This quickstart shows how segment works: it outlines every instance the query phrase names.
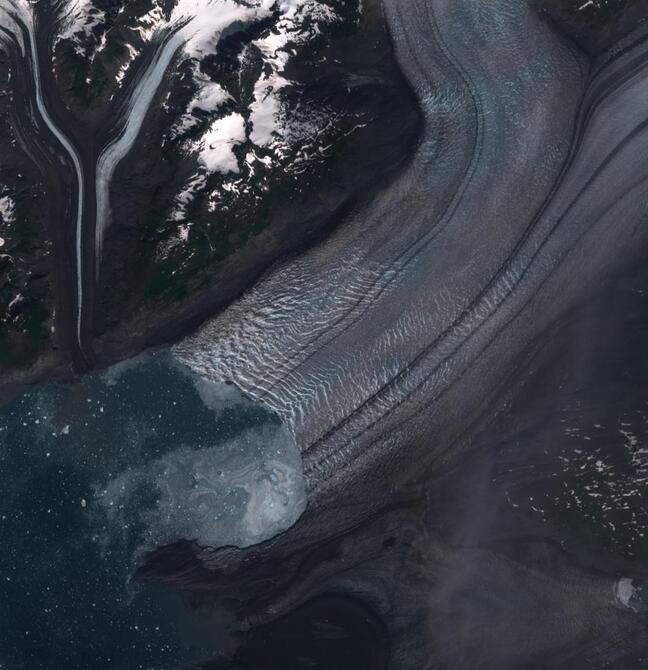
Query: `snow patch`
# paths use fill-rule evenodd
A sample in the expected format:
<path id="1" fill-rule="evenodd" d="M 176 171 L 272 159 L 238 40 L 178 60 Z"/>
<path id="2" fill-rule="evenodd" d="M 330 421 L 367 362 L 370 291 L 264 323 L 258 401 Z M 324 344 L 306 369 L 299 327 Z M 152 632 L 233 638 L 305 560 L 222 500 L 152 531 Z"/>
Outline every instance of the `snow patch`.
<path id="1" fill-rule="evenodd" d="M 252 125 L 251 141 L 261 147 L 270 147 L 277 139 L 286 138 L 289 126 L 282 118 L 282 107 L 279 92 L 292 83 L 282 76 L 295 46 L 306 43 L 321 31 L 321 26 L 335 21 L 338 17 L 332 9 L 313 0 L 283 0 L 280 4 L 281 17 L 275 26 L 263 37 L 252 43 L 263 54 L 265 62 L 271 67 L 264 69 L 254 88 L 254 101 L 251 106 L 250 120 Z"/>
<path id="2" fill-rule="evenodd" d="M 198 92 L 190 102 L 185 113 L 171 131 L 170 134 L 171 140 L 181 136 L 199 124 L 199 119 L 194 113 L 195 110 L 200 110 L 206 113 L 211 113 L 216 111 L 226 102 L 231 100 L 231 96 L 218 84 L 212 81 L 207 77 L 196 67 L 194 70 L 194 80 L 199 86 Z"/>
<path id="3" fill-rule="evenodd" d="M 9 196 L 2 196 L 0 199 L 0 224 L 6 227 L 15 223 L 15 201 Z M 0 249 L 6 245 L 6 239 L 0 236 Z"/>
<path id="4" fill-rule="evenodd" d="M 233 151 L 233 147 L 246 141 L 245 119 L 239 114 L 233 113 L 212 123 L 209 129 L 204 135 L 199 154 L 199 162 L 210 172 L 219 172 L 223 174 L 232 173 L 239 173 L 239 167 L 238 160 Z"/>
<path id="5" fill-rule="evenodd" d="M 224 29 L 236 23 L 246 23 L 269 17 L 276 0 L 265 0 L 247 5 L 239 4 L 233 0 L 180 0 L 172 11 L 170 21 L 171 25 L 181 26 L 180 31 L 184 40 L 184 53 L 191 58 L 201 58 L 213 52 Z"/>
<path id="6" fill-rule="evenodd" d="M 131 65 L 136 58 L 139 54 L 138 50 L 130 44 L 126 43 L 125 45 L 128 51 L 128 55 L 125 61 L 120 67 L 117 72 L 115 76 L 115 80 L 118 85 L 121 85 Z"/>
<path id="7" fill-rule="evenodd" d="M 188 109 L 189 113 L 195 109 L 200 109 L 204 111 L 213 111 L 230 98 L 229 94 L 218 84 L 210 82 L 204 86 L 204 87 L 196 97 L 190 104 Z"/>
<path id="8" fill-rule="evenodd" d="M 164 14 L 160 6 L 155 6 L 152 10 L 138 19 L 138 25 L 134 28 L 141 40 L 148 43 L 155 35 L 158 30 L 165 22 Z"/>
<path id="9" fill-rule="evenodd" d="M 94 39 L 95 29 L 104 24 L 106 16 L 104 11 L 95 7 L 90 0 L 71 0 L 62 5 L 62 12 L 60 17 L 61 25 L 57 42 L 61 40 L 70 40 L 74 45 L 75 52 L 82 56 L 87 56 L 88 46 Z"/>
<path id="10" fill-rule="evenodd" d="M 190 179 L 182 191 L 175 197 L 175 207 L 168 220 L 180 222 L 186 220 L 186 212 L 188 207 L 195 198 L 197 194 L 205 188 L 207 179 L 204 175 L 199 174 Z M 185 233 L 188 235 L 188 228 Z"/>

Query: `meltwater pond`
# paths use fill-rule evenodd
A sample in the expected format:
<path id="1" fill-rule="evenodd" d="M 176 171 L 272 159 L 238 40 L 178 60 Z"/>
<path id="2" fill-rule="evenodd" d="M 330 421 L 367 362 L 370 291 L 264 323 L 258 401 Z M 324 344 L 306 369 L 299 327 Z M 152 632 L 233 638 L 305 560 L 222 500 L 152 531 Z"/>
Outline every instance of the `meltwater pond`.
<path id="1" fill-rule="evenodd" d="M 165 353 L 142 357 L 75 384 L 53 384 L 34 389 L 0 410 L 0 537 L 0 666 L 3 670 L 144 669 L 159 670 L 182 667 L 218 649 L 219 641 L 191 635 L 174 595 L 142 587 L 130 581 L 133 570 L 147 550 L 185 538 L 204 546 L 249 545 L 269 538 L 293 524 L 306 506 L 300 456 L 290 435 L 272 412 L 245 399 L 234 387 L 206 382 Z"/>

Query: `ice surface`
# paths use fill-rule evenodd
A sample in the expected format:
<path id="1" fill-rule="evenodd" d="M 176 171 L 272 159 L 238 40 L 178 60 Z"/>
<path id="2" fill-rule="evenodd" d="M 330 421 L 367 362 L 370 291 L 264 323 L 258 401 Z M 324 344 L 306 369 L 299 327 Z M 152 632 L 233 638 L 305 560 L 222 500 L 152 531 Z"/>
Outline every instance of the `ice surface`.
<path id="1" fill-rule="evenodd" d="M 1 234 L 5 227 L 14 223 L 15 223 L 15 204 L 12 198 L 8 196 L 0 197 L 0 227 L 0 232 Z M 6 239 L 0 236 L 0 248 L 6 244 Z"/>
<path id="2" fill-rule="evenodd" d="M 15 203 L 10 196 L 4 196 L 0 198 L 0 221 L 5 224 L 11 224 L 15 222 Z"/>
<path id="3" fill-rule="evenodd" d="M 77 181 L 76 242 L 77 315 L 77 339 L 80 344 L 84 300 L 82 275 L 83 268 L 81 251 L 82 225 L 84 205 L 84 177 L 81 165 L 81 160 L 74 146 L 49 113 L 43 98 L 38 51 L 36 40 L 36 30 L 33 5 L 26 0 L 0 0 L 0 23 L 5 28 L 0 33 L 0 42 L 7 43 L 11 36 L 18 44 L 24 57 L 28 58 L 32 77 L 37 111 L 47 127 L 61 144 L 73 163 Z"/>
<path id="4" fill-rule="evenodd" d="M 630 607 L 630 602 L 635 591 L 632 580 L 628 578 L 620 578 L 615 585 L 615 595 L 619 602 L 626 607 Z"/>
<path id="5" fill-rule="evenodd" d="M 204 449 L 182 447 L 139 468 L 124 471 L 97 490 L 98 498 L 109 519 L 120 527 L 142 524 L 145 547 L 151 548 L 183 539 L 195 540 L 201 545 L 214 547 L 228 545 L 245 547 L 270 538 L 294 524 L 305 508 L 305 497 L 300 458 L 285 427 L 278 425 L 251 430 L 224 444 Z M 142 504 L 141 498 L 150 502 Z"/>
<path id="6" fill-rule="evenodd" d="M 641 579 L 633 579 L 626 577 L 619 578 L 614 586 L 614 594 L 616 599 L 620 604 L 638 614 L 645 614 L 648 610 L 648 591 L 645 580 Z"/>
<path id="7" fill-rule="evenodd" d="M 598 113 L 597 124 L 617 123 L 599 133 L 591 129 L 569 179 L 552 203 L 553 210 L 531 225 L 528 214 L 544 208 L 565 162 L 581 87 L 579 63 L 526 3 L 509 0 L 487 3 L 440 3 L 406 3 L 384 2 L 399 62 L 417 95 L 425 119 L 418 151 L 403 172 L 365 207 L 357 207 L 323 243 L 274 267 L 244 296 L 175 349 L 184 361 L 213 380 L 231 380 L 250 396 L 265 400 L 292 428 L 304 455 L 311 503 L 318 490 L 332 496 L 343 476 L 343 464 L 362 459 L 363 467 L 418 442 L 439 450 L 455 441 L 447 434 L 453 415 L 461 426 L 467 404 L 488 394 L 475 392 L 474 384 L 497 385 L 505 354 L 513 359 L 512 349 L 496 338 L 515 319 L 519 319 L 519 345 L 535 336 L 538 320 L 524 312 L 530 296 L 544 289 L 544 280 L 566 252 L 564 235 L 575 235 L 584 218 L 571 213 L 574 195 L 615 149 L 615 143 L 644 119 L 634 102 L 645 94 L 645 82 L 637 79 Z M 524 194 L 524 198 L 503 197 L 491 188 L 495 166 L 508 193 Z M 603 201 L 588 211 L 608 211 L 603 190 L 597 191 Z M 495 358 L 498 345 L 497 365 L 487 366 L 486 351 Z M 483 253 L 484 241 L 493 242 L 493 252 Z M 433 70 L 449 58 L 454 67 Z M 489 373 L 467 376 L 473 366 Z M 532 29 L 533 43 L 519 36 Z M 572 297 L 580 289 L 566 281 Z M 410 34 L 431 36 L 411 41 Z M 593 260 L 586 272 L 597 273 Z"/>
<path id="8" fill-rule="evenodd" d="M 245 399 L 232 386 L 206 384 L 163 354 L 142 356 L 105 373 L 92 374 L 74 382 L 36 387 L 0 409 L 0 475 L 3 493 L 0 504 L 3 550 L 0 555 L 0 667 L 56 670 L 78 668 L 98 670 L 195 667 L 206 652 L 202 640 L 183 644 L 178 603 L 138 584 L 131 577 L 144 549 L 182 536 L 220 544 L 229 541 L 251 542 L 285 526 L 299 510 L 301 467 L 291 439 L 270 411 Z M 229 517 L 219 526 L 211 516 Z M 226 485 L 234 492 L 229 499 L 224 495 Z"/>
<path id="9" fill-rule="evenodd" d="M 300 454 L 289 431 L 270 413 L 246 399 L 231 385 L 210 383 L 164 354 L 155 358 L 143 357 L 117 366 L 103 375 L 102 383 L 109 394 L 119 397 L 130 394 L 149 376 L 151 384 L 159 384 L 159 403 L 147 410 L 153 418 L 153 422 L 122 415 L 119 420 L 128 427 L 115 438 L 127 443 L 120 447 L 133 455 L 98 477 L 93 486 L 95 507 L 107 518 L 108 536 L 105 541 L 124 535 L 140 552 L 183 539 L 194 540 L 204 546 L 248 546 L 268 539 L 292 526 L 307 506 Z M 111 421 L 112 410 L 109 405 L 104 415 L 102 404 L 97 421 Z M 206 427 L 198 432 L 181 424 L 186 420 Z"/>

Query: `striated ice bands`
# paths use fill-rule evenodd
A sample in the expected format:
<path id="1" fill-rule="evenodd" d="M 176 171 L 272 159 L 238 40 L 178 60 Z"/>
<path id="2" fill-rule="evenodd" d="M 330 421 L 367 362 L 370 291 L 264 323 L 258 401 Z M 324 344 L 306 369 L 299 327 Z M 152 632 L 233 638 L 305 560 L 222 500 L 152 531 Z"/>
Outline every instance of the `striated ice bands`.
<path id="1" fill-rule="evenodd" d="M 81 346 L 84 301 L 82 247 L 84 207 L 84 176 L 79 154 L 69 139 L 51 118 L 43 99 L 40 72 L 39 56 L 37 50 L 34 22 L 33 7 L 27 0 L 0 0 L 0 43 L 10 35 L 17 41 L 21 48 L 23 56 L 28 57 L 34 85 L 34 93 L 37 109 L 43 121 L 62 146 L 72 162 L 76 177 L 76 197 L 77 201 L 75 234 L 76 244 L 76 275 L 77 297 L 76 335 L 79 346 Z M 24 42 L 25 34 L 28 41 L 26 46 Z"/>
<path id="2" fill-rule="evenodd" d="M 425 116 L 425 129 L 416 155 L 408 169 L 368 206 L 357 208 L 325 243 L 272 271 L 237 303 L 175 349 L 186 362 L 214 380 L 232 380 L 250 396 L 263 399 L 291 425 L 304 456 L 310 491 L 329 491 L 369 467 L 426 444 L 428 454 L 443 453 L 509 373 L 516 358 L 550 320 L 562 314 L 606 267 L 619 262 L 635 248 L 638 223 L 647 191 L 648 118 L 642 101 L 648 90 L 647 70 L 627 67 L 644 47 L 619 53 L 588 83 L 586 61 L 532 9 L 530 3 L 506 0 L 490 3 L 421 0 L 384 3 L 399 60 L 416 93 Z"/>

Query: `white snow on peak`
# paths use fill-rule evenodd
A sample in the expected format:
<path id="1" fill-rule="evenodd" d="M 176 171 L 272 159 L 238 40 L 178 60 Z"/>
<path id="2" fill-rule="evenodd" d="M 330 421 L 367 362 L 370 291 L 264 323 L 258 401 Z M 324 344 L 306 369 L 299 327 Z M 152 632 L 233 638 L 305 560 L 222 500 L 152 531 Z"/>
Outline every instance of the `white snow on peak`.
<path id="1" fill-rule="evenodd" d="M 124 115 L 124 127 L 117 139 L 102 150 L 97 165 L 97 222 L 95 238 L 97 257 L 101 256 L 104 233 L 110 219 L 109 187 L 115 168 L 126 155 L 136 140 L 151 104 L 174 57 L 183 49 L 186 56 L 199 56 L 205 53 L 205 49 L 215 45 L 223 31 L 237 21 L 243 22 L 271 14 L 270 9 L 273 3 L 269 0 L 265 0 L 260 5 L 244 6 L 229 0 L 180 0 L 172 12 L 170 18 L 158 24 L 154 33 L 161 37 L 164 30 L 169 31 L 155 56 L 131 91 Z M 235 158 L 231 151 L 231 142 L 235 141 L 236 136 L 232 135 L 229 141 L 224 135 L 227 127 L 231 133 L 232 125 L 211 127 L 205 140 L 207 149 L 202 161 L 216 170 L 237 170 Z M 223 147 L 225 154 L 221 159 L 216 159 L 210 145 Z"/>
<path id="2" fill-rule="evenodd" d="M 234 173 L 239 173 L 239 166 L 237 158 L 233 151 L 233 147 L 246 141 L 245 119 L 239 113 L 233 113 L 213 122 L 203 137 L 199 154 L 199 161 L 209 172 Z"/>
<path id="3" fill-rule="evenodd" d="M 116 83 L 121 85 L 127 73 L 130 66 L 135 59 L 139 54 L 138 50 L 130 44 L 126 43 L 125 45 L 128 51 L 128 55 L 125 61 L 121 66 L 117 72 L 115 79 Z"/>
<path id="4" fill-rule="evenodd" d="M 198 109 L 205 111 L 213 111 L 230 98 L 229 94 L 218 84 L 209 81 L 203 88 L 190 104 L 189 110 Z"/>
<path id="5" fill-rule="evenodd" d="M 180 222 L 184 222 L 186 219 L 188 207 L 195 198 L 197 193 L 201 191 L 205 188 L 207 181 L 205 175 L 199 174 L 191 178 L 185 185 L 183 189 L 175 198 L 175 207 L 168 219 L 171 221 Z M 182 241 L 186 241 L 190 230 L 185 226 L 182 230 L 180 237 Z"/>
<path id="6" fill-rule="evenodd" d="M 182 29 L 186 37 L 185 53 L 192 57 L 199 58 L 213 51 L 216 45 L 214 25 L 263 18 L 271 9 L 278 15 L 274 24 L 250 45 L 262 55 L 264 65 L 254 85 L 252 102 L 249 106 L 249 124 L 245 125 L 240 114 L 233 114 L 212 124 L 203 136 L 199 161 L 209 172 L 240 172 L 231 147 L 248 139 L 256 146 L 272 150 L 274 158 L 283 158 L 288 147 L 304 139 L 291 130 L 291 122 L 286 117 L 280 92 L 293 83 L 284 76 L 286 65 L 299 47 L 321 32 L 322 25 L 336 21 L 338 17 L 331 8 L 314 0 L 282 0 L 278 2 L 260 1 L 245 10 L 231 0 L 203 0 L 196 5 L 195 1 L 181 0 L 174 11 L 176 22 L 191 11 L 195 17 Z M 189 105 L 185 114 L 171 132 L 171 138 L 180 136 L 199 123 L 192 112 L 197 108 L 213 112 L 231 97 L 222 88 L 209 80 L 196 69 L 195 81 L 200 85 L 199 92 Z M 218 13 L 214 11 L 216 1 L 222 9 Z M 190 149 L 196 150 L 196 142 L 189 142 Z M 304 128 L 303 119 L 299 127 Z"/>
<path id="7" fill-rule="evenodd" d="M 0 226 L 0 234 L 5 227 L 9 226 L 15 222 L 15 202 L 10 196 L 7 195 L 0 197 Z M 0 237 L 0 248 L 4 247 L 6 243 L 6 239 L 4 237 Z"/>
<path id="8" fill-rule="evenodd" d="M 194 80 L 199 86 L 199 90 L 189 104 L 185 113 L 170 131 L 170 137 L 173 139 L 180 137 L 190 130 L 198 125 L 199 121 L 197 117 L 193 112 L 198 109 L 208 113 L 217 111 L 223 104 L 231 99 L 230 94 L 222 88 L 222 86 L 210 80 L 207 76 L 202 73 L 198 67 L 195 67 L 193 76 Z"/>
<path id="9" fill-rule="evenodd" d="M 165 23 L 165 18 L 161 7 L 156 5 L 153 9 L 138 19 L 138 24 L 135 29 L 139 36 L 144 42 L 148 42 L 156 33 L 160 26 Z"/>
<path id="10" fill-rule="evenodd" d="M 251 3 L 247 6 L 231 0 L 179 0 L 171 14 L 170 21 L 171 25 L 181 26 L 180 31 L 184 39 L 184 50 L 187 57 L 200 58 L 213 52 L 223 31 L 234 24 L 256 21 L 271 15 L 275 0 L 261 0 L 255 3 Z"/>
<path id="11" fill-rule="evenodd" d="M 254 100 L 250 107 L 251 141 L 259 146 L 268 147 L 281 135 L 286 126 L 280 122 L 281 110 L 280 91 L 291 83 L 282 74 L 291 56 L 293 46 L 305 43 L 321 31 L 321 26 L 335 21 L 338 17 L 331 8 L 314 0 L 261 0 L 246 6 L 232 0 L 179 0 L 171 15 L 169 25 L 182 25 L 180 31 L 184 40 L 184 52 L 187 57 L 199 59 L 213 52 L 224 30 L 232 25 L 256 21 L 270 16 L 278 9 L 279 15 L 276 24 L 252 44 L 261 52 L 266 66 L 254 86 Z M 187 110 L 187 114 L 176 128 L 176 135 L 196 125 L 190 114 L 197 106 L 210 112 L 225 101 L 225 92 L 213 83 L 207 83 Z"/>
<path id="12" fill-rule="evenodd" d="M 263 147 L 269 147 L 279 139 L 286 136 L 287 124 L 281 121 L 282 109 L 279 92 L 291 83 L 282 75 L 295 46 L 306 43 L 321 31 L 321 26 L 335 21 L 338 17 L 331 8 L 314 0 L 282 0 L 279 4 L 281 15 L 276 25 L 266 34 L 252 43 L 259 50 L 270 67 L 264 69 L 255 86 L 250 118 L 252 129 L 250 138 L 253 143 Z M 281 148 L 277 146 L 276 148 L 281 154 Z"/>
<path id="13" fill-rule="evenodd" d="M 155 95 L 162 83 L 168 68 L 178 55 L 194 61 L 195 70 L 199 71 L 198 62 L 214 52 L 223 34 L 265 19 L 274 18 L 274 23 L 251 46 L 259 50 L 264 60 L 263 68 L 254 86 L 254 99 L 247 110 L 239 110 L 212 121 L 203 135 L 196 140 L 188 140 L 184 148 L 197 156 L 202 169 L 212 173 L 239 174 L 241 167 L 233 150 L 235 146 L 249 140 L 259 147 L 270 150 L 275 158 L 285 157 L 288 148 L 300 143 L 289 131 L 290 124 L 282 107 L 281 90 L 291 83 L 284 77 L 285 65 L 301 44 L 306 43 L 320 32 L 323 24 L 336 20 L 337 16 L 330 7 L 315 0 L 223 0 L 179 0 L 168 17 L 159 12 L 151 12 L 144 37 L 160 41 L 160 48 L 131 90 L 124 115 L 124 127 L 117 139 L 103 150 L 97 165 L 97 225 L 95 238 L 98 258 L 101 254 L 104 232 L 110 220 L 109 187 L 115 168 L 132 147 Z M 198 91 L 182 118 L 171 130 L 172 138 L 195 126 L 192 116 L 196 108 L 209 112 L 216 111 L 227 99 L 227 92 L 204 76 L 198 79 Z"/>
<path id="14" fill-rule="evenodd" d="M 105 22 L 105 12 L 95 7 L 90 0 L 71 0 L 62 4 L 60 17 L 61 23 L 61 28 L 59 32 L 59 39 L 66 39 L 72 41 L 75 51 L 81 56 L 87 55 L 88 40 L 92 38 L 94 29 Z"/>

